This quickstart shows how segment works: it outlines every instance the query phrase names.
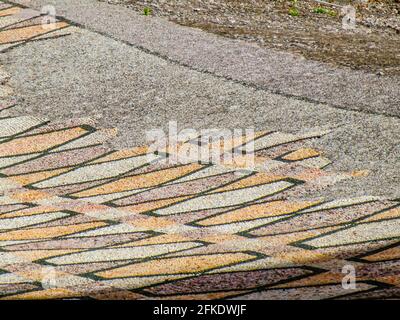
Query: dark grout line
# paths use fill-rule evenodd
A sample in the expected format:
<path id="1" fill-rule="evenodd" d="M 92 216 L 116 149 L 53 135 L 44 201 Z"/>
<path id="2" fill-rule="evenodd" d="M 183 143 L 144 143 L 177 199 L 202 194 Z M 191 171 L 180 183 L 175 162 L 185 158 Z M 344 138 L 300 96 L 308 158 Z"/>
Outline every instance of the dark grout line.
<path id="1" fill-rule="evenodd" d="M 73 26 L 92 32 L 113 40 L 124 44 L 146 53 L 157 57 L 175 65 L 187 68 L 190 70 L 198 72 L 203 74 L 210 75 L 216 78 L 242 85 L 247 88 L 274 94 L 293 99 L 306 102 L 315 105 L 319 105 L 323 104 L 326 106 L 336 109 L 370 115 L 381 116 L 388 118 L 400 119 L 400 116 L 383 113 L 367 110 L 361 110 L 354 108 L 346 108 L 340 105 L 329 103 L 306 97 L 287 93 L 280 90 L 273 90 L 264 86 L 241 80 L 238 80 L 228 76 L 219 75 L 207 70 L 200 69 L 175 59 L 173 59 L 164 54 L 148 49 L 141 45 L 132 43 L 128 41 L 120 39 L 116 37 L 103 32 L 73 21 L 63 16 L 57 16 L 55 18 L 68 23 Z M 6 3 L 11 4 L 23 8 L 31 8 L 24 5 L 14 3 L 8 0 L 0 0 Z"/>

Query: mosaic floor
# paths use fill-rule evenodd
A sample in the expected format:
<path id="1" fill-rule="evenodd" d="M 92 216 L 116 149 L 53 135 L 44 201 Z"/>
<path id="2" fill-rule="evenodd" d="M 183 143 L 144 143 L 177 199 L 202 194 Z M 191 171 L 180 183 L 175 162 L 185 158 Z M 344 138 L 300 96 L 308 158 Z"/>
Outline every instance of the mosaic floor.
<path id="1" fill-rule="evenodd" d="M 91 119 L 77 119 L 66 122 L 53 122 L 29 116 L 11 117 L 5 113 L 13 107 L 12 89 L 2 80 L 0 103 L 0 298 L 5 299 L 73 298 L 90 299 L 324 299 L 400 298 L 400 202 L 370 196 L 329 201 L 311 196 L 341 180 L 356 179 L 367 172 L 329 172 L 326 167 L 331 163 L 319 151 L 308 147 L 308 142 L 330 132 L 318 130 L 309 133 L 289 134 L 265 131 L 210 148 L 221 148 L 225 151 L 246 149 L 246 145 L 253 144 L 255 152 L 255 167 L 245 167 L 249 154 L 236 158 L 234 164 L 201 164 L 196 162 L 181 164 L 166 160 L 173 158 L 175 151 L 171 148 L 150 156 L 146 146 L 123 150 L 110 150 L 105 143 L 117 133 L 112 129 L 97 129 Z M 52 37 L 67 36 L 77 28 L 59 20 L 51 31 L 38 25 L 38 15 L 28 16 L 17 7 L 0 3 L 0 50 L 10 50 L 29 41 L 51 41 Z M 349 288 L 342 285 L 344 268 L 354 267 L 357 286 Z M 201 136 L 183 145 L 204 143 Z"/>

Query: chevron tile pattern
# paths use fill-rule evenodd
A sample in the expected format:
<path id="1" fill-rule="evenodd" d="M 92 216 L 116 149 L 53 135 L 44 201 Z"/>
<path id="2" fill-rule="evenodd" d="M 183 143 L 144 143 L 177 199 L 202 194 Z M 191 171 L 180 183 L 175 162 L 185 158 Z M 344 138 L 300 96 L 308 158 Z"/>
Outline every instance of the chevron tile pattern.
<path id="1" fill-rule="evenodd" d="M 328 200 L 316 197 L 317 192 L 342 180 L 358 178 L 366 172 L 332 172 L 324 168 L 331 163 L 319 150 L 310 149 L 308 142 L 329 133 L 322 130 L 308 133 L 290 134 L 266 131 L 222 145 L 209 144 L 209 148 L 227 151 L 243 151 L 249 143 L 254 147 L 254 154 L 242 154 L 233 163 L 176 162 L 173 148 L 169 146 L 162 152 L 153 153 L 145 146 L 122 150 L 110 150 L 105 143 L 117 134 L 113 129 L 97 129 L 90 119 L 75 119 L 65 122 L 53 122 L 29 116 L 11 117 L 4 114 L 14 105 L 2 103 L 0 107 L 0 299 L 325 299 L 400 298 L 400 201 L 374 197 L 368 197 Z M 43 37 L 61 36 L 57 31 L 74 31 L 65 23 L 59 20 L 54 31 L 46 34 L 37 23 L 38 17 L 26 17 L 20 14 L 21 8 L 0 3 L 0 51 Z M 343 266 L 351 266 L 355 270 L 356 286 L 349 289 L 343 285 Z M 204 143 L 201 136 L 183 143 L 180 147 Z M 245 159 L 254 155 L 255 165 L 247 168 Z"/>
<path id="2" fill-rule="evenodd" d="M 38 41 L 68 35 L 76 28 L 72 27 L 67 23 L 54 18 L 54 22 L 50 14 L 42 14 L 41 12 L 21 7 L 6 3 L 0 2 L 0 53 L 17 46 L 23 45 L 29 41 Z"/>
<path id="3" fill-rule="evenodd" d="M 326 188 L 340 180 L 355 178 L 362 173 L 334 173 L 321 170 L 328 162 L 319 152 L 303 146 L 308 140 L 317 138 L 327 132 L 316 132 L 304 135 L 290 135 L 277 132 L 261 132 L 246 142 L 256 145 L 256 168 L 250 169 L 220 164 L 185 163 L 168 163 L 169 153 L 149 154 L 147 146 L 115 151 L 105 147 L 104 142 L 116 135 L 114 130 L 97 130 L 85 120 L 76 120 L 65 123 L 54 123 L 25 116 L 0 118 L 0 257 L 0 293 L 3 299 L 76 298 L 119 299 L 192 299 L 239 298 L 257 299 L 391 297 L 398 295 L 400 247 L 400 206 L 398 202 L 372 197 L 342 199 L 331 201 L 310 197 L 315 190 Z M 357 276 L 357 287 L 351 290 L 342 288 L 342 267 L 349 264 L 355 267 Z M 238 148 L 234 141 L 230 147 Z"/>

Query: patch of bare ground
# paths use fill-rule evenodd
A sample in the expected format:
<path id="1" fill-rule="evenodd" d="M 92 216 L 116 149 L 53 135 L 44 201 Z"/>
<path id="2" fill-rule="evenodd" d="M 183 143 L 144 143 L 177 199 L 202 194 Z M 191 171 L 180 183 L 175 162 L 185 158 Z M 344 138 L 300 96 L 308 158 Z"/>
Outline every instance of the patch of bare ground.
<path id="1" fill-rule="evenodd" d="M 258 43 L 263 46 L 296 53 L 306 58 L 375 73 L 391 75 L 400 75 L 400 0 L 379 1 L 375 0 L 363 0 L 355 1 L 341 0 L 331 1 L 332 4 L 321 4 L 311 0 L 208 0 L 102 0 L 114 4 L 124 5 L 143 14 L 145 8 L 150 8 L 151 15 L 164 17 L 181 25 L 199 28 L 206 31 L 229 37 Z M 356 28 L 351 30 L 344 29 L 342 21 L 344 16 L 340 7 L 334 5 L 352 5 L 356 11 Z"/>

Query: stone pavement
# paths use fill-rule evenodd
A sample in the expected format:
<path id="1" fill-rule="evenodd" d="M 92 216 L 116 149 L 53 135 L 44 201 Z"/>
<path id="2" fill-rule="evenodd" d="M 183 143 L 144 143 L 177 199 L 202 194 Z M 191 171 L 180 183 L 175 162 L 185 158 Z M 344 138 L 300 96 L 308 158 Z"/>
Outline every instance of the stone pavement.
<path id="1" fill-rule="evenodd" d="M 3 299 L 65 298 L 132 299 L 201 299 L 224 298 L 259 299 L 384 298 L 399 297 L 400 219 L 400 202 L 398 198 L 398 121 L 397 115 L 360 112 L 272 93 L 181 65 L 93 31 L 81 28 L 60 17 L 52 29 L 43 29 L 37 10 L 29 16 L 20 7 L 8 3 L 0 5 L 1 94 L 0 129 L 0 293 Z M 245 149 L 248 144 L 254 145 L 255 166 L 245 167 L 247 154 L 230 163 L 178 163 L 173 160 L 176 150 L 169 146 L 163 152 L 153 153 L 142 143 L 145 130 L 165 126 L 172 119 L 195 128 L 222 126 L 230 128 L 251 126 L 261 117 L 255 135 L 208 147 L 226 152 Z M 358 279 L 355 288 L 343 288 L 343 266 L 354 267 Z M 337 151 L 344 134 L 349 147 L 359 150 L 352 153 L 340 152 L 331 160 L 325 147 Z M 198 145 L 201 140 L 199 136 L 179 146 Z M 392 179 L 388 181 L 378 173 L 388 168 Z M 342 161 L 351 169 L 337 170 L 336 161 Z M 375 183 L 363 188 L 367 179 L 374 179 Z M 379 149 L 372 154 L 368 154 L 375 146 Z"/>

